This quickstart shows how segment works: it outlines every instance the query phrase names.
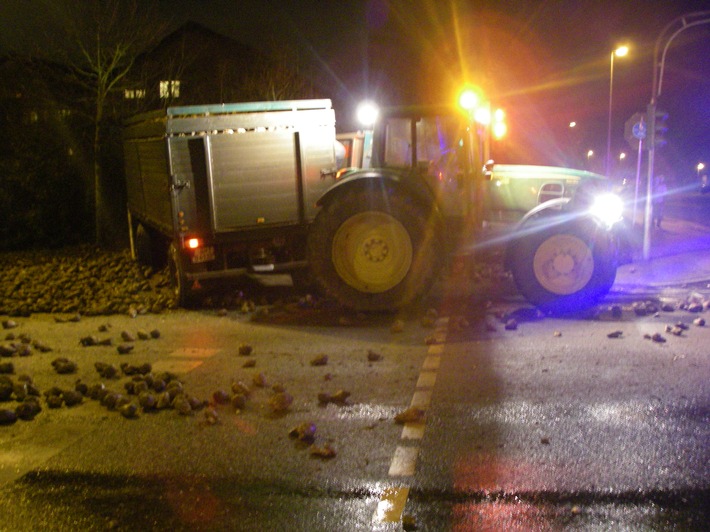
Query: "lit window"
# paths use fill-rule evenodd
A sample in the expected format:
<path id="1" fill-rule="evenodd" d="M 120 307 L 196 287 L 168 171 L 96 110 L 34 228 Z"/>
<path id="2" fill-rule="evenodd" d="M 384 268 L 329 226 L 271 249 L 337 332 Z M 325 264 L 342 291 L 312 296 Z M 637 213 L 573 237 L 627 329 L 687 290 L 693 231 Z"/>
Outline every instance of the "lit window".
<path id="1" fill-rule="evenodd" d="M 141 99 L 145 98 L 146 92 L 144 89 L 128 89 L 124 90 L 124 98 L 127 99 Z"/>
<path id="2" fill-rule="evenodd" d="M 168 81 L 161 81 L 159 89 L 160 91 L 160 98 L 178 98 L 180 94 L 180 80 L 170 80 Z"/>

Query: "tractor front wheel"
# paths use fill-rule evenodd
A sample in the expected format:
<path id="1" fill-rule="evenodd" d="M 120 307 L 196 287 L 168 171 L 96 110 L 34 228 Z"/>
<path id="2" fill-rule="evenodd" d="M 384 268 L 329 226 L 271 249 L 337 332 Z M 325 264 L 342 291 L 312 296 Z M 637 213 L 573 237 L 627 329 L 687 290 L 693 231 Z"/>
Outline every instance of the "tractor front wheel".
<path id="1" fill-rule="evenodd" d="M 592 305 L 607 293 L 613 284 L 616 274 L 616 264 L 609 234 L 595 224 L 577 222 L 557 225 L 517 240 L 512 262 L 512 272 L 518 289 L 530 302 L 546 310 L 561 312 L 569 312 L 582 309 Z"/>

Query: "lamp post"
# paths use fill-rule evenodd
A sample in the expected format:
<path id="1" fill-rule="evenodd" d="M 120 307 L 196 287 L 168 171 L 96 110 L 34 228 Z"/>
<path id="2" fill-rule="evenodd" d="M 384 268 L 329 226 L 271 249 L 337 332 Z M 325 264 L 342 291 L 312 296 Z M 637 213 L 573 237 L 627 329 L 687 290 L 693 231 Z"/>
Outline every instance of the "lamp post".
<path id="1" fill-rule="evenodd" d="M 612 113 L 613 90 L 614 56 L 621 57 L 626 56 L 629 50 L 628 46 L 620 46 L 611 52 L 610 57 L 610 67 L 609 98 L 608 119 L 607 141 L 606 164 L 605 172 L 608 177 L 611 169 L 611 135 Z"/>

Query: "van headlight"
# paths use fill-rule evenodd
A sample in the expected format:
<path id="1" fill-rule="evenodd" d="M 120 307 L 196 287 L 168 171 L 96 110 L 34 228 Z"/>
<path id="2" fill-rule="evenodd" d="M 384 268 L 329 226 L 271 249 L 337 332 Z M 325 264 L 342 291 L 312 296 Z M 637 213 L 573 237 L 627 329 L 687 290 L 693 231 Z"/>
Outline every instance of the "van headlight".
<path id="1" fill-rule="evenodd" d="M 622 219 L 623 213 L 623 201 L 618 195 L 611 193 L 606 193 L 595 196 L 589 211 L 591 215 L 596 217 L 606 225 L 610 227 Z"/>

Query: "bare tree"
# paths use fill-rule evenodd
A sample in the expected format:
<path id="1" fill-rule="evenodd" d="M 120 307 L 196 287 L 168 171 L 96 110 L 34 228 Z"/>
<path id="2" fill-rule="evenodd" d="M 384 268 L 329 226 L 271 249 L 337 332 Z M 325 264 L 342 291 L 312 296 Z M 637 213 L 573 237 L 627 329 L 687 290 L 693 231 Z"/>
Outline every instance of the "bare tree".
<path id="1" fill-rule="evenodd" d="M 66 3 L 65 19 L 66 37 L 65 60 L 71 69 L 71 78 L 91 99 L 88 106 L 93 129 L 92 147 L 95 238 L 98 244 L 101 239 L 101 224 L 105 200 L 102 196 L 102 173 L 101 158 L 102 132 L 110 104 L 118 99 L 113 96 L 118 95 L 138 56 L 164 35 L 168 23 L 161 23 L 153 10 L 144 8 L 146 3 L 135 0 L 79 0 Z"/>

